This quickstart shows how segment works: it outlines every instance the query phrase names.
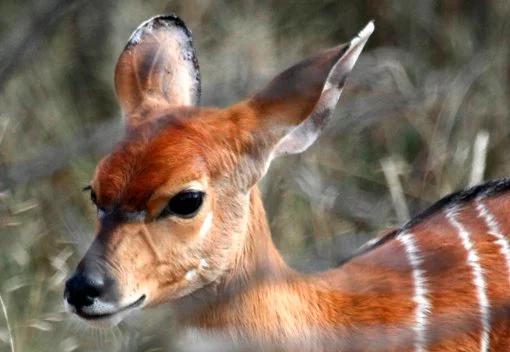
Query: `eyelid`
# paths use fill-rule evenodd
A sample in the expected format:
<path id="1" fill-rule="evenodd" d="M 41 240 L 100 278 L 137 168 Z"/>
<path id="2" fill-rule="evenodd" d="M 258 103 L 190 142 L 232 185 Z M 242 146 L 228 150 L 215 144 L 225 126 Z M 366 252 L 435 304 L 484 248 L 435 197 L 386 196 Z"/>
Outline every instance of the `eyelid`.
<path id="1" fill-rule="evenodd" d="M 179 194 L 191 192 L 204 193 L 205 195 L 205 193 L 202 189 L 194 188 L 186 188 L 173 195 L 175 196 Z M 173 196 L 172 197 L 173 199 Z"/>
<path id="2" fill-rule="evenodd" d="M 156 219 L 160 219 L 169 216 L 174 216 L 182 219 L 186 219 L 194 217 L 202 205 L 207 195 L 204 191 L 192 188 L 188 188 L 182 190 L 175 194 L 167 200 L 164 206 L 156 217 Z M 180 195 L 188 194 L 186 193 L 196 194 L 200 194 L 201 198 L 201 202 L 195 212 L 189 214 L 189 216 L 183 214 L 175 213 L 168 208 L 173 200 Z M 167 208 L 169 212 L 166 213 Z"/>
<path id="3" fill-rule="evenodd" d="M 174 196 L 180 193 L 188 191 L 204 192 L 205 190 L 205 186 L 202 182 L 198 181 L 193 181 L 186 184 L 184 184 L 182 189 L 177 192 L 176 192 L 171 196 Z"/>

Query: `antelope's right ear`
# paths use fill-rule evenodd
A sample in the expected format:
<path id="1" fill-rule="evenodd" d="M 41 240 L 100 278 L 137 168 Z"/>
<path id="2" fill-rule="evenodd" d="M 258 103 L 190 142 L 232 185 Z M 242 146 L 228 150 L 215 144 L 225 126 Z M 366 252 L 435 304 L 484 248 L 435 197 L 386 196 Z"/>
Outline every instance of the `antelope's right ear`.
<path id="1" fill-rule="evenodd" d="M 137 123 L 144 118 L 143 110 L 150 106 L 172 106 L 195 105 L 199 103 L 201 89 L 199 68 L 192 42 L 191 34 L 182 20 L 174 15 L 167 15 L 153 17 L 140 25 L 133 33 L 118 60 L 115 72 L 115 86 L 117 95 L 124 113 L 130 123 Z"/>
<path id="2" fill-rule="evenodd" d="M 278 75 L 264 88 L 247 101 L 243 106 L 247 106 L 252 113 L 241 119 L 241 127 L 245 132 L 248 128 L 250 138 L 246 141 L 242 141 L 243 146 L 243 154 L 248 154 L 251 165 L 245 170 L 249 170 L 248 181 L 248 187 L 264 175 L 271 160 L 280 155 L 299 153 L 307 149 L 318 137 L 332 115 L 348 76 L 360 55 L 364 46 L 375 28 L 373 22 L 369 22 L 350 42 L 322 52 L 289 68 Z"/>
<path id="3" fill-rule="evenodd" d="M 325 51 L 293 66 L 274 78 L 268 85 L 251 99 L 252 104 L 258 111 L 258 117 L 265 126 L 270 128 L 264 132 L 274 135 L 277 140 L 277 144 L 272 152 L 273 157 L 284 154 L 300 153 L 309 147 L 316 139 L 328 121 L 337 103 L 347 78 L 360 55 L 363 48 L 374 29 L 374 22 L 370 22 L 349 42 Z"/>

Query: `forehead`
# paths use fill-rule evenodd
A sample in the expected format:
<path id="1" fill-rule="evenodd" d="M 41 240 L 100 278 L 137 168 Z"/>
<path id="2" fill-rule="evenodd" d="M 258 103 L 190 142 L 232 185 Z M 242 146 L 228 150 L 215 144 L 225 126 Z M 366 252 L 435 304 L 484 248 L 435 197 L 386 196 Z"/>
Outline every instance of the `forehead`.
<path id="1" fill-rule="evenodd" d="M 171 183 L 177 187 L 195 180 L 199 180 L 209 176 L 205 156 L 205 151 L 213 142 L 207 130 L 200 127 L 199 121 L 205 114 L 192 111 L 179 114 L 175 113 L 164 114 L 136 127 L 128 129 L 124 138 L 111 154 L 104 158 L 97 167 L 93 182 L 93 186 L 102 204 L 121 203 L 135 208 L 146 202 L 154 191 L 165 184 Z"/>

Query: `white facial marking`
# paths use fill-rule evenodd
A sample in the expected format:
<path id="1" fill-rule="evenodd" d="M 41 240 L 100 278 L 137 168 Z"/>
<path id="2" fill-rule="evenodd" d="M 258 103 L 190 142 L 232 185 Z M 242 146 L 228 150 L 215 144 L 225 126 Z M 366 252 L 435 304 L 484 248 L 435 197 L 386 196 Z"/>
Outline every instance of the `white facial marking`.
<path id="1" fill-rule="evenodd" d="M 200 229 L 199 233 L 199 237 L 200 239 L 204 239 L 206 237 L 210 230 L 212 225 L 213 215 L 213 213 L 211 212 L 207 214 L 205 219 Z"/>
<path id="2" fill-rule="evenodd" d="M 185 275 L 185 279 L 188 281 L 192 281 L 196 276 L 197 273 L 195 269 L 188 271 Z"/>
<path id="3" fill-rule="evenodd" d="M 416 304 L 415 315 L 415 320 L 414 331 L 416 335 L 414 346 L 416 352 L 426 352 L 426 343 L 427 319 L 431 306 L 428 296 L 427 284 L 424 270 L 420 269 L 422 262 L 416 242 L 412 233 L 403 232 L 397 236 L 397 240 L 404 246 L 408 260 L 412 269 L 412 274 L 414 285 L 414 293 L 413 300 Z"/>
<path id="4" fill-rule="evenodd" d="M 89 319 L 83 318 L 90 324 L 94 326 L 101 327 L 113 326 L 119 324 L 124 318 L 135 310 L 142 308 L 145 304 L 137 304 L 133 306 L 140 298 L 131 297 L 125 299 L 121 302 L 116 304 L 96 299 L 92 305 L 81 307 L 82 312 L 89 315 L 98 316 L 94 319 Z M 76 308 L 68 303 L 66 298 L 64 300 L 64 305 L 67 310 L 72 313 L 77 313 Z M 105 317 L 98 317 L 102 315 Z"/>
<path id="5" fill-rule="evenodd" d="M 470 234 L 463 225 L 462 223 L 457 220 L 456 207 L 452 207 L 447 209 L 445 214 L 451 225 L 456 229 L 464 247 L 467 253 L 467 261 L 473 272 L 473 282 L 475 286 L 479 305 L 480 317 L 482 328 L 480 347 L 480 352 L 486 352 L 489 350 L 490 338 L 490 304 L 487 296 L 485 279 L 483 270 L 481 266 L 478 254 L 470 238 Z"/>
<path id="6" fill-rule="evenodd" d="M 208 262 L 204 259 L 201 259 L 200 261 L 199 268 L 201 269 L 208 268 L 209 266 Z"/>

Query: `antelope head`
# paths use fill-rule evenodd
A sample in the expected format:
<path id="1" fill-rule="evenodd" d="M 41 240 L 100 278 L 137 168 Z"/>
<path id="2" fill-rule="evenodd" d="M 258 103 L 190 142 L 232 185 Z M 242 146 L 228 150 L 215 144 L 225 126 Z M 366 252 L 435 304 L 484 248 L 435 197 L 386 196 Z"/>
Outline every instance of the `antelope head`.
<path id="1" fill-rule="evenodd" d="M 115 89 L 124 115 L 125 135 L 114 151 L 100 161 L 90 183 L 91 200 L 97 208 L 97 233 L 89 249 L 66 284 L 64 296 L 70 310 L 88 321 L 116 322 L 131 310 L 183 297 L 221 278 L 239 259 L 247 230 L 251 189 L 266 172 L 271 160 L 281 155 L 302 152 L 314 142 L 332 114 L 346 80 L 373 29 L 371 22 L 350 42 L 322 52 L 289 68 L 277 76 L 264 88 L 246 100 L 224 109 L 198 108 L 200 96 L 200 73 L 189 30 L 179 18 L 171 15 L 155 17 L 145 22 L 133 33 L 119 59 L 115 71 Z"/>

